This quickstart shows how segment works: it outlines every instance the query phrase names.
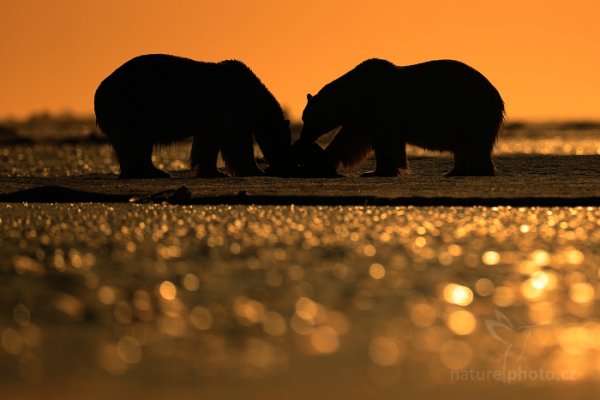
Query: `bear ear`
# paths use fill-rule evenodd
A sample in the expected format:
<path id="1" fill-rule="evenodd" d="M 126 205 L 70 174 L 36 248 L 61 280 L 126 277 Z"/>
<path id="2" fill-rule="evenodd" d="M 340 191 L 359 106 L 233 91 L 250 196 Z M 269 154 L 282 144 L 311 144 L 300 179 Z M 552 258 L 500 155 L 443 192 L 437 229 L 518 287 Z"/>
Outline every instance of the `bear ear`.
<path id="1" fill-rule="evenodd" d="M 308 95 L 307 93 L 307 101 L 310 102 L 312 100 L 313 96 L 309 93 Z"/>

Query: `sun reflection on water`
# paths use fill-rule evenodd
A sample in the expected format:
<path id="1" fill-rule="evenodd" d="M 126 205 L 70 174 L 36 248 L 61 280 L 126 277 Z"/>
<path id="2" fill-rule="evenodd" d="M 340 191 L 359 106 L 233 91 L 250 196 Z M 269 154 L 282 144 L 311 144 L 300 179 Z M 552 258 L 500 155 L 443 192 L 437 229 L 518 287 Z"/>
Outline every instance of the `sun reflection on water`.
<path id="1" fill-rule="evenodd" d="M 449 371 L 470 368 L 499 368 L 503 365 L 576 371 L 575 379 L 600 379 L 600 322 L 596 320 L 600 271 L 599 208 L 423 207 L 310 207 L 206 206 L 58 204 L 54 205 L 4 204 L 0 210 L 3 260 L 0 265 L 3 312 L 0 316 L 0 365 L 7 371 L 16 359 L 18 375 L 28 382 L 40 382 L 66 362 L 74 368 L 98 369 L 115 376 L 135 371 L 167 377 L 176 363 L 178 376 L 192 378 L 199 375 L 232 374 L 243 378 L 281 375 L 305 357 L 357 357 L 357 365 L 374 382 L 420 376 L 438 383 L 450 379 Z M 69 345 L 77 356 L 62 361 L 59 349 Z M 96 349 L 92 353 L 79 351 L 86 348 Z"/>

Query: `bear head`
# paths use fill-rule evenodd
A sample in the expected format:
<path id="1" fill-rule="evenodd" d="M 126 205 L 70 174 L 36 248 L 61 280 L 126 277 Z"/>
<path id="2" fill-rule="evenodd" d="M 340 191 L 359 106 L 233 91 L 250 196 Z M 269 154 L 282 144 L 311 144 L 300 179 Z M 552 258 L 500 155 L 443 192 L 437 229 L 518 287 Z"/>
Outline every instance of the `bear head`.
<path id="1" fill-rule="evenodd" d="M 338 105 L 336 102 L 328 101 L 328 97 L 320 92 L 314 96 L 307 94 L 307 104 L 302 114 L 303 126 L 300 136 L 299 142 L 306 144 L 314 143 L 321 136 L 333 130 L 341 125 L 339 114 Z"/>

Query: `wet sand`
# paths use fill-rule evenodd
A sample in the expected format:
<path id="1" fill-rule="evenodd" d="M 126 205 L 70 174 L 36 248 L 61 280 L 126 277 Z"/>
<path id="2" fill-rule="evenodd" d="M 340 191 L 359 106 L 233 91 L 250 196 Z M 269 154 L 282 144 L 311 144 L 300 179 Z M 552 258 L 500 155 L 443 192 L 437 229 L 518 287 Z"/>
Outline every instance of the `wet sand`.
<path id="1" fill-rule="evenodd" d="M 136 200 L 141 201 L 168 201 L 175 204 L 341 204 L 412 205 L 566 205 L 598 205 L 600 201 L 600 156 L 593 155 L 575 156 L 549 155 L 515 155 L 496 157 L 497 177 L 443 177 L 444 173 L 451 169 L 453 159 L 441 157 L 412 157 L 407 174 L 394 178 L 363 178 L 356 175 L 373 168 L 373 160 L 357 171 L 351 171 L 344 178 L 302 179 L 288 179 L 263 177 L 247 178 L 197 179 L 190 170 L 172 171 L 172 179 L 128 180 L 117 179 L 115 174 L 90 174 L 66 177 L 0 177 L 0 201 L 60 202 L 87 201 L 103 202 Z M 174 194 L 181 186 L 186 188 Z"/>

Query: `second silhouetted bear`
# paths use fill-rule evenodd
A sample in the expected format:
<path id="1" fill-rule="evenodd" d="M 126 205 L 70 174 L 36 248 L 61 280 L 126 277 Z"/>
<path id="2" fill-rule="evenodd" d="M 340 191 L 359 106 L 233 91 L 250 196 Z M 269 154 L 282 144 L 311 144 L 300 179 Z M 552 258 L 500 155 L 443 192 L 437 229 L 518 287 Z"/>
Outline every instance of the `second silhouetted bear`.
<path id="1" fill-rule="evenodd" d="M 365 176 L 397 176 L 407 165 L 405 145 L 412 144 L 425 149 L 452 152 L 455 160 L 454 167 L 447 175 L 495 175 L 491 154 L 504 118 L 504 103 L 497 90 L 482 74 L 461 62 L 450 60 L 439 60 L 401 67 L 380 59 L 371 59 L 362 63 L 344 75 L 323 87 L 315 96 L 307 95 L 308 103 L 302 115 L 304 124 L 299 140 L 294 144 L 293 151 L 297 158 L 303 159 L 304 149 L 324 134 L 336 128 L 342 127 L 325 151 L 328 163 L 335 168 L 340 164 L 351 166 L 362 162 L 371 150 L 375 151 L 376 169 Z"/>

